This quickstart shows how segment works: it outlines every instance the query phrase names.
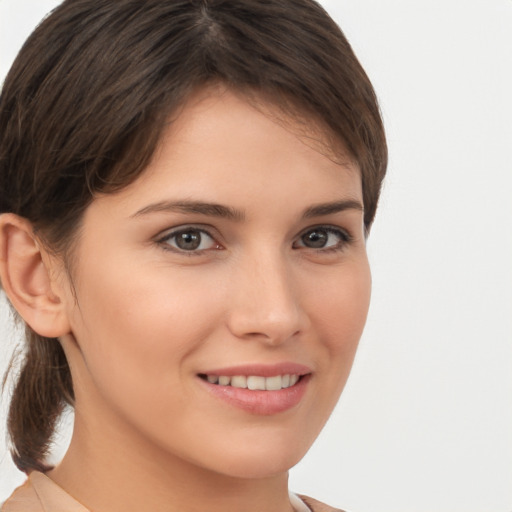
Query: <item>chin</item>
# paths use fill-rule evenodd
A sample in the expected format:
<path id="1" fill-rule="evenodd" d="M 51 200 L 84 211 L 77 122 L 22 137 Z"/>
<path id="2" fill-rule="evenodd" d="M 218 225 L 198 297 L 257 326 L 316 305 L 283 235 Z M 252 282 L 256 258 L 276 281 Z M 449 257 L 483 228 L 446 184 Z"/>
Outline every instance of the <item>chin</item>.
<path id="1" fill-rule="evenodd" d="M 285 474 L 303 458 L 310 446 L 309 443 L 306 447 L 290 446 L 284 446 L 276 447 L 275 444 L 270 443 L 266 446 L 261 445 L 265 443 L 256 443 L 252 445 L 236 447 L 236 449 L 231 448 L 229 453 L 225 452 L 217 458 L 216 464 L 209 466 L 212 470 L 215 466 L 215 471 L 234 478 L 253 479 L 263 479 Z"/>

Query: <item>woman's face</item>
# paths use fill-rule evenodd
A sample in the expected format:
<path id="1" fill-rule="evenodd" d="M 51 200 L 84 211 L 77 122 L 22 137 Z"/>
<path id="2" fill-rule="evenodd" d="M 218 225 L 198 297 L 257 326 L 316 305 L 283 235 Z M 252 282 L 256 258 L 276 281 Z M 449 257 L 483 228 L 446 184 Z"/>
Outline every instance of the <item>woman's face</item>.
<path id="1" fill-rule="evenodd" d="M 231 92 L 204 92 L 191 97 L 177 120 L 170 125 L 155 156 L 144 175 L 119 193 L 96 198 L 86 212 L 74 258 L 73 293 L 69 285 L 66 305 L 73 333 L 62 338 L 72 369 L 75 386 L 77 431 L 101 444 L 108 455 L 121 442 L 125 453 L 153 450 L 170 461 L 182 461 L 229 476 L 262 477 L 286 471 L 304 455 L 326 422 L 346 382 L 367 314 L 371 283 L 364 238 L 361 183 L 358 169 L 347 156 L 345 165 L 334 162 L 291 121 L 277 123 L 269 105 L 265 115 Z"/>

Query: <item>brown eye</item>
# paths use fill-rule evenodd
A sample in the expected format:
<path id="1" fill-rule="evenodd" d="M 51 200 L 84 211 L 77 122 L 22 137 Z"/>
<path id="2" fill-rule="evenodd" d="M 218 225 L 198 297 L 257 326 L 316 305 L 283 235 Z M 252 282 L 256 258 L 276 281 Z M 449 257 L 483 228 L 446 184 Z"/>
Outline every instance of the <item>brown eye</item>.
<path id="1" fill-rule="evenodd" d="M 170 248 L 178 251 L 191 252 L 199 252 L 205 250 L 211 249 L 216 247 L 216 242 L 206 231 L 193 228 L 189 228 L 171 232 L 159 241 Z"/>
<path id="2" fill-rule="evenodd" d="M 183 250 L 196 250 L 201 244 L 201 236 L 200 232 L 194 231 L 186 231 L 188 232 L 183 232 L 176 235 L 175 236 L 176 243 L 177 247 Z"/>
<path id="3" fill-rule="evenodd" d="M 342 250 L 351 240 L 350 234 L 338 228 L 327 226 L 319 226 L 321 227 L 311 228 L 302 234 L 294 245 L 294 248 L 303 248 L 323 250 Z"/>
<path id="4" fill-rule="evenodd" d="M 312 248 L 323 248 L 327 243 L 329 238 L 329 234 L 324 230 L 320 229 L 316 229 L 306 233 L 306 234 L 302 235 L 301 240 L 304 246 Z"/>

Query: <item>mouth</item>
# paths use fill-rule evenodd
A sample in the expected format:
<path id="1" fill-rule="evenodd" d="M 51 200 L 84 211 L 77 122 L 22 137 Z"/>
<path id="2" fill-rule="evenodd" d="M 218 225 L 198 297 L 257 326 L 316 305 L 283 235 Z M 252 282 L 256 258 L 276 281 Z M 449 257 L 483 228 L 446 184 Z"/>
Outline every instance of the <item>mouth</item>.
<path id="1" fill-rule="evenodd" d="M 312 370 L 306 366 L 292 363 L 284 363 L 275 365 L 245 365 L 207 371 L 197 374 L 198 379 L 204 389 L 211 395 L 232 407 L 257 415 L 271 416 L 293 409 L 301 402 L 309 387 L 312 377 Z"/>
<path id="2" fill-rule="evenodd" d="M 199 377 L 211 384 L 255 391 L 277 391 L 295 386 L 305 375 L 293 374 L 286 374 L 267 377 L 258 375 L 236 375 L 232 376 L 209 374 L 199 374 Z"/>

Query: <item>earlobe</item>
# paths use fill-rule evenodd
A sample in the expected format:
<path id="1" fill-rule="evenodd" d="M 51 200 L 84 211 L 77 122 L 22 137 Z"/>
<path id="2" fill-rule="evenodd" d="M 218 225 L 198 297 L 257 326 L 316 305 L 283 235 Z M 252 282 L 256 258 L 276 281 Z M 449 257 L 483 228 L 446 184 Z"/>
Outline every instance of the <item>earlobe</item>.
<path id="1" fill-rule="evenodd" d="M 33 232 L 30 222 L 16 215 L 8 213 L 0 215 L 0 277 L 3 289 L 14 307 L 30 327 L 36 332 L 42 336 L 54 338 L 64 335 L 70 331 L 69 321 L 67 317 L 64 298 L 60 296 L 54 281 L 56 273 L 54 269 L 50 268 L 50 263 Z"/>

